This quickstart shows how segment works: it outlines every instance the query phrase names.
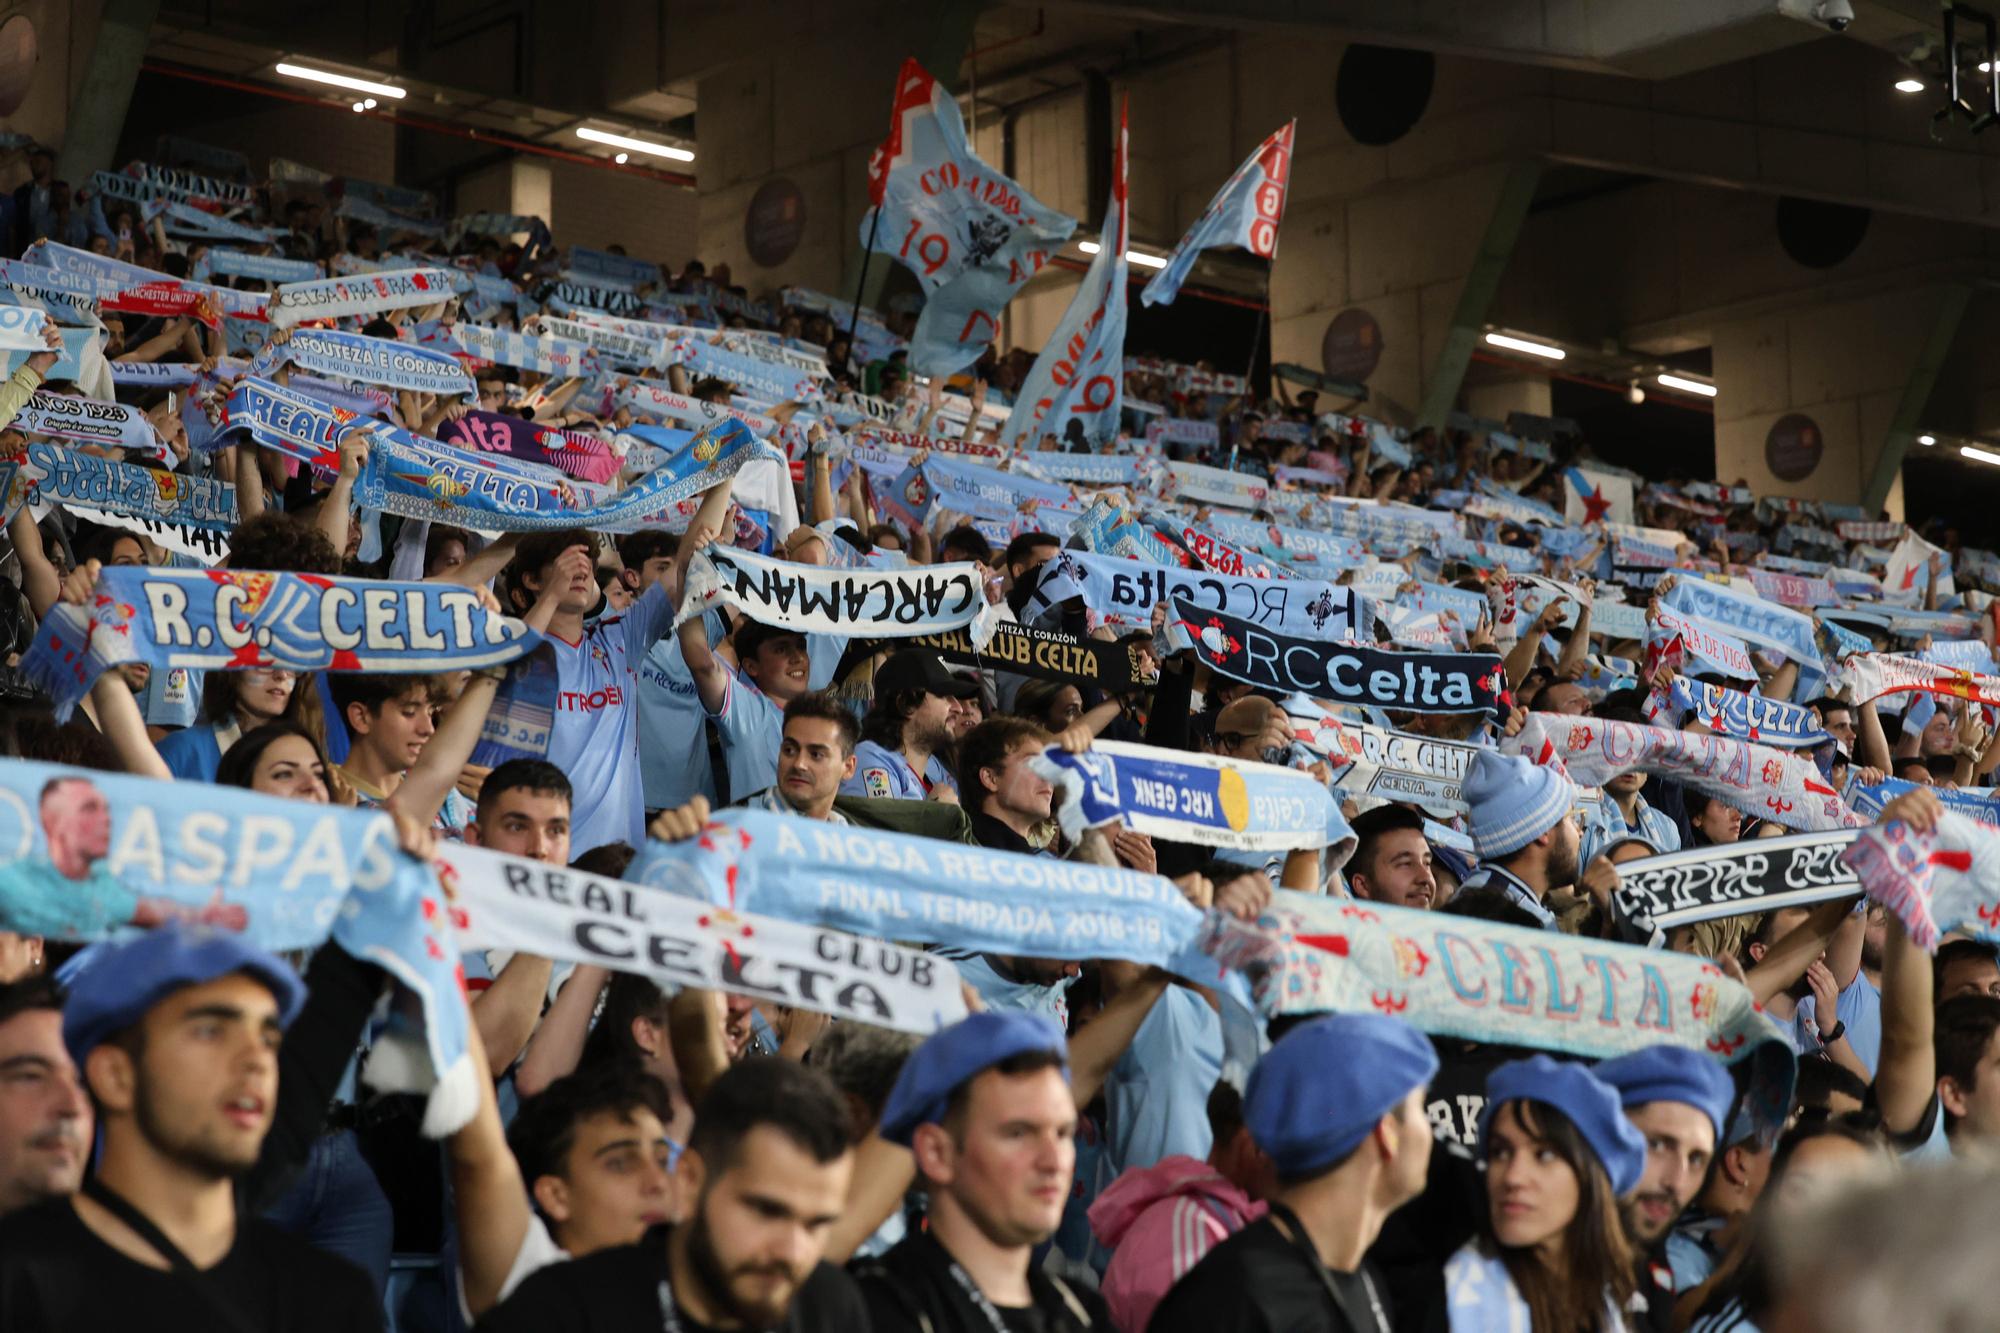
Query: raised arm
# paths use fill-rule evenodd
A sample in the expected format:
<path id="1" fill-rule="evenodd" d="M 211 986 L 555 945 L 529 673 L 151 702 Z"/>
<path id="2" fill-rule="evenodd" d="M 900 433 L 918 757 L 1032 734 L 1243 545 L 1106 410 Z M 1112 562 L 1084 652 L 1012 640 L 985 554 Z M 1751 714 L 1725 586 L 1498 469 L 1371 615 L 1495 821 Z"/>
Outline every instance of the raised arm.
<path id="1" fill-rule="evenodd" d="M 458 566 L 440 575 L 432 576 L 431 580 L 456 584 L 467 587 L 484 587 L 504 570 L 518 548 L 520 533 L 506 532 L 477 552 L 469 554 Z"/>
<path id="2" fill-rule="evenodd" d="M 42 534 L 28 507 L 24 505 L 10 522 L 8 532 L 21 566 L 23 591 L 37 620 L 44 619 L 62 592 L 62 583 L 52 563 L 48 560 Z"/>
<path id="3" fill-rule="evenodd" d="M 1125 969 L 1130 978 L 1104 1007 L 1069 1040 L 1072 1091 L 1078 1108 L 1086 1107 L 1094 1098 L 1172 980 L 1164 970 L 1105 960 L 1099 963 L 1100 969 Z"/>
<path id="4" fill-rule="evenodd" d="M 339 467 L 332 487 L 321 503 L 315 526 L 326 535 L 337 553 L 345 553 L 352 519 L 352 493 L 360 470 L 369 455 L 370 435 L 366 430 L 356 430 L 343 437 L 338 445 Z"/>
<path id="5" fill-rule="evenodd" d="M 1746 970 L 1744 979 L 1758 1005 L 1766 1004 L 1804 975 L 1808 966 L 1826 950 L 1851 913 L 1855 899 L 1850 897 L 1816 904 L 1805 921 L 1777 940 L 1757 963 Z"/>
<path id="6" fill-rule="evenodd" d="M 507 1144 L 482 1043 L 471 1043 L 480 1102 L 472 1120 L 446 1141 L 458 1228 L 458 1261 L 464 1299 L 475 1320 L 495 1305 L 527 1235 L 531 1219 L 526 1183 Z"/>
<path id="7" fill-rule="evenodd" d="M 1855 763 L 1887 772 L 1893 770 L 1893 758 L 1880 719 L 1876 700 L 1872 699 L 1859 704 L 1855 710 L 1858 720 L 1857 753 L 1853 758 Z"/>

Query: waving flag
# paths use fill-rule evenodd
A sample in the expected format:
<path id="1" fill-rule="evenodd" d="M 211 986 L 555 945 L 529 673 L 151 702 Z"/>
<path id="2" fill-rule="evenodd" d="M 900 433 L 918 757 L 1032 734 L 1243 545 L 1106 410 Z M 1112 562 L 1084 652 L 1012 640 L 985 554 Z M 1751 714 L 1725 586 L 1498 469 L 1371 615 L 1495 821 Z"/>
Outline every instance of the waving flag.
<path id="1" fill-rule="evenodd" d="M 1093 444 L 1116 437 L 1119 427 L 1122 399 L 1124 342 L 1127 318 L 1127 110 L 1121 107 L 1121 124 L 1113 171 L 1113 190 L 1100 236 L 1100 247 L 1063 317 L 1030 370 L 1002 432 L 1002 444 L 1031 450 L 1042 433 L 1068 438 L 1076 431 Z"/>
<path id="2" fill-rule="evenodd" d="M 1633 489 L 1631 480 L 1624 476 L 1571 466 L 1565 472 L 1565 517 L 1572 522 L 1596 524 L 1607 520 L 1630 524 L 1633 518 Z"/>
<path id="3" fill-rule="evenodd" d="M 906 60 L 900 72 L 889 135 L 870 158 L 869 172 L 873 208 L 860 222 L 863 244 L 890 254 L 915 272 L 928 294 L 911 342 L 909 364 L 920 375 L 952 374 L 971 364 L 998 337 L 998 313 L 1028 279 L 1041 269 L 1076 228 L 1075 220 L 1036 201 L 1022 186 L 977 159 L 968 144 L 953 96 L 914 60 Z"/>
<path id="4" fill-rule="evenodd" d="M 1288 193 L 1290 163 L 1296 124 L 1295 120 L 1269 136 L 1229 178 L 1169 256 L 1166 265 L 1143 289 L 1140 300 L 1148 306 L 1172 302 L 1200 250 L 1236 246 L 1260 258 L 1274 259 L 1278 232 Z"/>

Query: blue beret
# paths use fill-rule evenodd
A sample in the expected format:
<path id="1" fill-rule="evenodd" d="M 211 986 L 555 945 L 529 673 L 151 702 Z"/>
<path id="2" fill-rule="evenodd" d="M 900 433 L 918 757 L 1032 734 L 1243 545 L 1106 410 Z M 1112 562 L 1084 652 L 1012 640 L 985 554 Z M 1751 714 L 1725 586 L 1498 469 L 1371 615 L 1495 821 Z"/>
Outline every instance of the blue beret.
<path id="1" fill-rule="evenodd" d="M 135 1025 L 151 1007 L 174 991 L 244 972 L 267 987 L 278 1003 L 280 1026 L 289 1026 L 302 1007 L 307 991 L 295 972 L 284 961 L 244 943 L 239 935 L 209 928 L 167 924 L 125 942 L 92 949 L 93 959 L 75 973 L 63 1011 L 63 1038 L 73 1060 L 80 1066 L 92 1050 L 106 1039 Z"/>
<path id="2" fill-rule="evenodd" d="M 1685 1048 L 1661 1045 L 1651 1047 L 1596 1065 L 1593 1074 L 1616 1091 L 1623 1106 L 1629 1109 L 1655 1102 L 1679 1102 L 1703 1112 L 1714 1126 L 1717 1148 L 1722 1146 L 1736 1092 L 1733 1079 L 1719 1062 L 1704 1053 Z"/>
<path id="3" fill-rule="evenodd" d="M 1307 1177 L 1339 1162 L 1358 1147 L 1384 1115 L 1412 1091 L 1426 1086 L 1438 1071 L 1439 1061 L 1427 1037 L 1406 1023 L 1381 1015 L 1326 1016 L 1296 1027 L 1279 1040 L 1251 1071 L 1244 1099 L 1244 1120 L 1254 1142 L 1269 1156 L 1281 1178 Z"/>
<path id="4" fill-rule="evenodd" d="M 1043 1050 L 1061 1059 L 1064 1078 L 1068 1077 L 1066 1037 L 1060 1028 L 1046 1015 L 1016 1011 L 993 1010 L 975 1013 L 958 1023 L 934 1033 L 909 1056 L 885 1102 L 878 1133 L 884 1140 L 909 1146 L 918 1125 L 942 1122 L 950 1096 L 957 1088 L 980 1073 L 1019 1055 Z"/>
<path id="5" fill-rule="evenodd" d="M 1531 1101 L 1551 1107 L 1569 1119 L 1601 1162 L 1617 1196 L 1624 1196 L 1636 1188 L 1642 1178 L 1647 1155 L 1646 1140 L 1624 1115 L 1617 1093 L 1580 1064 L 1556 1061 L 1545 1054 L 1497 1066 L 1488 1076 L 1478 1135 L 1480 1158 L 1485 1161 L 1492 1121 L 1500 1105 L 1513 1101 Z"/>

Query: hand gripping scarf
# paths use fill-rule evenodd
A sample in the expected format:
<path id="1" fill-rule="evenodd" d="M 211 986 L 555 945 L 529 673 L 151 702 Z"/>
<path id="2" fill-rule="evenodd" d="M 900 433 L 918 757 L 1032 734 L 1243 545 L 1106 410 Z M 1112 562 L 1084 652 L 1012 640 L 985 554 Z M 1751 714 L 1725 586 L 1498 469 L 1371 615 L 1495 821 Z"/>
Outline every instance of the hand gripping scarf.
<path id="1" fill-rule="evenodd" d="M 1918 947 L 1933 953 L 1944 932 L 1961 931 L 1977 939 L 2000 940 L 2000 835 L 1962 816 L 1946 812 L 1931 833 L 1923 833 L 1899 819 L 1865 827 L 1843 857 L 1868 894 L 1897 915 Z"/>
<path id="2" fill-rule="evenodd" d="M 1717 797 L 1748 814 L 1803 831 L 1822 832 L 1857 826 L 1862 821 L 1827 783 L 1809 757 L 1712 734 L 1696 734 L 1610 720 L 1535 712 L 1520 733 L 1502 743 L 1503 752 L 1525 754 L 1539 764 L 1558 766 L 1580 786 L 1601 787 L 1611 778 L 1634 770 L 1675 779 L 1692 788 Z"/>
<path id="3" fill-rule="evenodd" d="M 283 341 L 270 343 L 252 360 L 248 374 L 265 378 L 280 365 L 293 364 L 312 372 L 400 390 L 477 399 L 476 385 L 454 356 L 397 339 L 375 337 L 335 330 L 300 329 Z"/>
<path id="4" fill-rule="evenodd" d="M 457 941 L 434 873 L 399 851 L 389 815 L 265 796 L 250 791 L 14 761 L 0 766 L 0 841 L 10 852 L 0 871 L 0 929 L 80 943 L 128 934 L 136 919 L 180 918 L 231 931 L 266 951 L 309 949 L 331 940 L 357 959 L 380 966 L 422 1003 L 424 1054 L 414 1061 L 371 1060 L 366 1080 L 381 1091 L 431 1092 L 422 1128 L 434 1138 L 468 1122 L 477 1105 Z M 49 848 L 41 811 L 101 796 L 109 807 L 110 837 L 106 854 L 82 867 L 60 864 Z"/>
<path id="5" fill-rule="evenodd" d="M 479 668 L 510 662 L 535 647 L 542 638 L 517 619 L 488 612 L 473 591 L 451 585 L 299 574 L 113 567 L 102 570 L 89 606 L 60 603 L 46 616 L 20 666 L 24 675 L 54 698 L 58 720 L 65 719 L 102 671 L 134 660 L 162 669 L 239 670 L 251 668 L 423 673 Z"/>
<path id="6" fill-rule="evenodd" d="M 1663 1044 L 1707 1052 L 1726 1064 L 1751 1062 L 1750 1106 L 1760 1125 L 1776 1129 L 1788 1116 L 1796 1065 L 1790 1044 L 1742 986 L 1705 959 L 1441 913 L 1279 890 L 1264 915 L 1252 924 L 1212 912 L 1202 945 L 1227 967 L 1244 971 L 1264 1014 L 1383 1013 L 1430 1033 L 1601 1059 Z"/>

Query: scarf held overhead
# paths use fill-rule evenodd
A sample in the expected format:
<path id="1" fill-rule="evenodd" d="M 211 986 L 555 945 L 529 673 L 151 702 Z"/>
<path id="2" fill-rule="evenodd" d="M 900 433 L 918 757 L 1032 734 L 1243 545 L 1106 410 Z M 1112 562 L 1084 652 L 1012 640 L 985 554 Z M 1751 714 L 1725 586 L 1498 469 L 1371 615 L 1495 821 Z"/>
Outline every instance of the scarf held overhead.
<path id="1" fill-rule="evenodd" d="M 1983 941 L 2000 939 L 2000 834 L 1963 816 L 1946 811 L 1927 834 L 1898 819 L 1864 828 L 1844 855 L 1847 866 L 1856 875 L 1869 897 L 1896 913 L 1919 948 L 1933 953 L 1944 933 L 1958 930 Z"/>
<path id="2" fill-rule="evenodd" d="M 688 569 L 684 599 L 675 623 L 684 623 L 718 605 L 729 605 L 756 621 L 805 633 L 897 638 L 936 634 L 969 626 L 974 647 L 984 644 L 984 573 L 974 564 L 950 564 L 887 570 L 840 570 L 791 562 L 713 544 L 695 556 Z"/>
<path id="3" fill-rule="evenodd" d="M 438 303 L 450 299 L 454 292 L 450 273 L 440 268 L 407 268 L 353 276 L 279 285 L 267 308 L 269 321 L 276 327 L 288 327 L 301 321 L 374 315 L 393 310 Z"/>
<path id="4" fill-rule="evenodd" d="M 280 365 L 292 364 L 316 374 L 414 392 L 476 399 L 477 389 L 471 377 L 454 356 L 406 342 L 329 329 L 297 329 L 285 340 L 268 343 L 251 362 L 249 374 L 266 378 Z"/>
<path id="5" fill-rule="evenodd" d="M 1854 829 L 1737 842 L 1682 850 L 1625 862 L 1619 866 L 1621 885 L 1612 897 L 1615 914 L 1642 938 L 1679 926 L 1702 921 L 1805 905 L 1860 892 L 1856 878 L 1840 856 L 1855 840 Z"/>

